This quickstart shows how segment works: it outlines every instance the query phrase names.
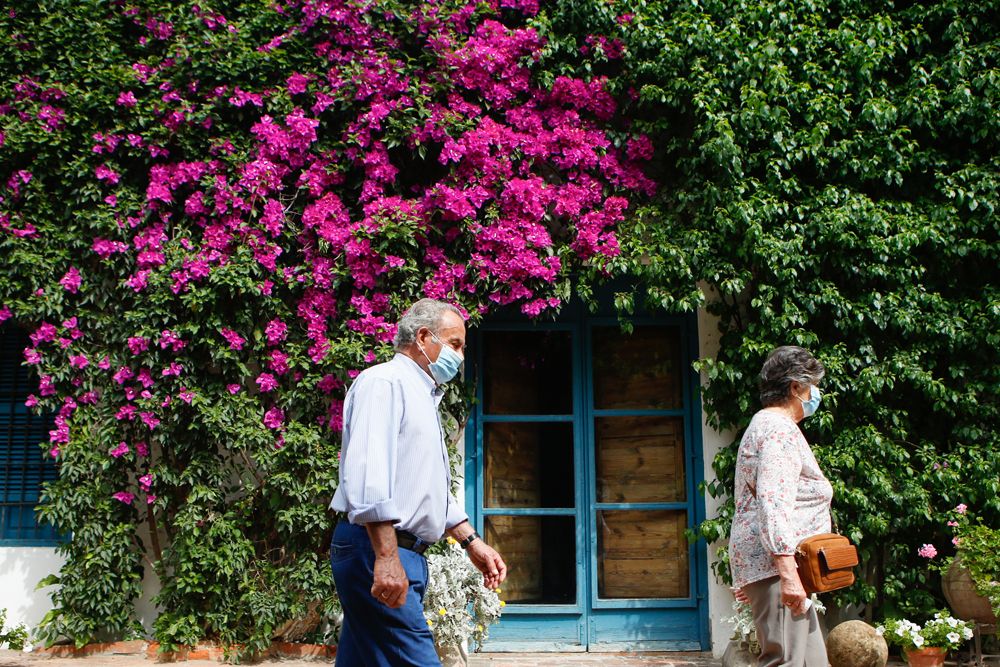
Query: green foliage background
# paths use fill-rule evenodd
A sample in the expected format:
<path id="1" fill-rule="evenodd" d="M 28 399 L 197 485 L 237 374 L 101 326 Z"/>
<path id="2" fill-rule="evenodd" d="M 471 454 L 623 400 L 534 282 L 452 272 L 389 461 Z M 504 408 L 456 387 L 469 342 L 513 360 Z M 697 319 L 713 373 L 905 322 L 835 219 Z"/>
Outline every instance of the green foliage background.
<path id="1" fill-rule="evenodd" d="M 815 352 L 827 368 L 822 408 L 802 425 L 835 489 L 834 510 L 840 528 L 860 546 L 865 574 L 840 600 L 869 603 L 868 616 L 924 615 L 943 604 L 937 577 L 915 553 L 922 542 L 951 548 L 944 512 L 964 501 L 990 525 L 1000 525 L 1000 205 L 1000 27 L 997 1 L 961 2 L 710 1 L 606 3 L 568 1 L 545 5 L 552 43 L 547 68 L 567 68 L 590 33 L 620 38 L 625 55 L 605 65 L 620 93 L 637 97 L 627 113 L 638 127 L 657 137 L 660 195 L 630 226 L 628 268 L 652 284 L 652 300 L 668 308 L 690 308 L 697 299 L 692 286 L 703 286 L 710 310 L 722 319 L 719 357 L 698 362 L 710 380 L 703 395 L 713 426 L 742 430 L 757 407 L 755 377 L 767 352 L 778 344 L 799 344 Z M 730 496 L 737 442 L 717 455 L 708 494 Z M 702 535 L 711 541 L 726 536 L 733 506 L 729 499 L 720 516 L 703 524 Z M 729 576 L 723 559 L 718 574 Z"/>

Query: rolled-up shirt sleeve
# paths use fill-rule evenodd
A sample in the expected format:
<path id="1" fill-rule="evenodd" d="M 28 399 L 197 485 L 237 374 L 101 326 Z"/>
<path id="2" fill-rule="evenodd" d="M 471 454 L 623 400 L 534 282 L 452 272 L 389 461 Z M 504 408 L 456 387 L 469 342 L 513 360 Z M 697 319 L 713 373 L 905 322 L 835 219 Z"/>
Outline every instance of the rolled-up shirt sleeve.
<path id="1" fill-rule="evenodd" d="M 757 470 L 756 491 L 759 510 L 760 538 L 766 550 L 775 555 L 793 555 L 797 545 L 797 536 L 792 519 L 796 500 L 798 481 L 802 467 L 801 457 L 794 434 L 783 429 L 776 429 L 765 437 L 761 445 Z"/>
<path id="2" fill-rule="evenodd" d="M 345 407 L 345 433 L 348 437 L 344 443 L 341 465 L 341 490 L 344 495 L 349 522 L 357 524 L 391 521 L 400 522 L 401 514 L 392 495 L 398 457 L 399 434 L 402 417 L 402 399 L 391 382 L 381 378 L 359 378 L 352 390 L 350 405 Z"/>
<path id="3" fill-rule="evenodd" d="M 453 495 L 449 494 L 448 507 L 446 523 L 446 528 L 451 529 L 469 519 L 468 515 L 462 508 Z"/>

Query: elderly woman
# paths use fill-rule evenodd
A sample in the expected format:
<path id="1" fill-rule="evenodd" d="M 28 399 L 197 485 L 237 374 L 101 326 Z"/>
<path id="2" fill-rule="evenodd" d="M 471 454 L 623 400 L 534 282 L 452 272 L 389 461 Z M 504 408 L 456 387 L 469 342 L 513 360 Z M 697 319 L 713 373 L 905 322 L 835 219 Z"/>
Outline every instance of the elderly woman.
<path id="1" fill-rule="evenodd" d="M 806 594 L 797 572 L 794 556 L 797 545 L 808 536 L 830 532 L 832 488 L 822 472 L 809 445 L 796 424 L 815 412 L 822 398 L 818 386 L 825 372 L 823 365 L 802 347 L 784 346 L 770 352 L 759 375 L 760 398 L 763 408 L 753 416 L 739 446 L 735 482 L 736 507 L 731 532 L 729 551 L 734 585 L 738 598 L 750 603 L 761 651 L 758 666 L 828 667 L 828 660 L 817 614 Z"/>

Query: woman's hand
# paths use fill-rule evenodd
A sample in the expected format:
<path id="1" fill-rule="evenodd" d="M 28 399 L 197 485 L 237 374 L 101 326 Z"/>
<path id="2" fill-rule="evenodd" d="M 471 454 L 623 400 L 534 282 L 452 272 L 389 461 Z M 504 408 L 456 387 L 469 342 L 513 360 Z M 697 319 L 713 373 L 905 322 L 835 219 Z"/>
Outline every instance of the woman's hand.
<path id="1" fill-rule="evenodd" d="M 774 561 L 779 572 L 781 593 L 781 604 L 789 608 L 793 614 L 800 615 L 805 613 L 808 608 L 807 601 L 809 599 L 801 583 L 793 555 L 774 555 Z"/>

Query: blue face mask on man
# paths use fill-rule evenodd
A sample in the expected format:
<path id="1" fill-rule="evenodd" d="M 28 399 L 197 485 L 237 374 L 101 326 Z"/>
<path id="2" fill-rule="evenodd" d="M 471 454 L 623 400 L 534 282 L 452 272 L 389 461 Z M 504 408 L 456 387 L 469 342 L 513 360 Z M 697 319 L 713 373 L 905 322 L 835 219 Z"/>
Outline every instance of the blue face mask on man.
<path id="1" fill-rule="evenodd" d="M 820 390 L 814 385 L 810 385 L 810 398 L 807 400 L 798 399 L 802 402 L 803 414 L 804 417 L 808 417 L 814 414 L 818 408 L 820 404 L 822 396 Z"/>
<path id="2" fill-rule="evenodd" d="M 429 363 L 429 369 L 433 377 L 437 384 L 444 384 L 451 380 L 458 372 L 464 360 L 463 356 L 458 353 L 452 348 L 439 339 L 437 335 L 431 332 L 431 336 L 441 345 L 441 350 L 436 361 L 431 361 L 422 347 L 421 351 Z"/>

